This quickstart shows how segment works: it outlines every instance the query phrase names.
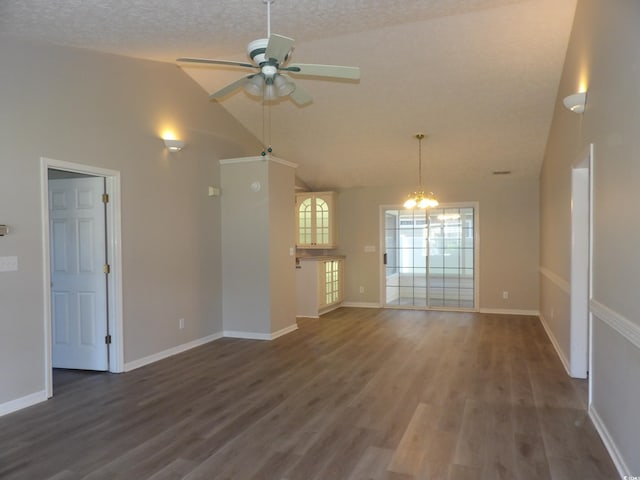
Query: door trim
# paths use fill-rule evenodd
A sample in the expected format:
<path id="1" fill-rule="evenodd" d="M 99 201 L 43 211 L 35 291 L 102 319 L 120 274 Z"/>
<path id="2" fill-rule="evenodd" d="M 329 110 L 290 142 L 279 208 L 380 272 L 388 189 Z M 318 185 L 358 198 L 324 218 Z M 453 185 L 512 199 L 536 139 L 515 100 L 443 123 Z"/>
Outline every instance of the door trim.
<path id="1" fill-rule="evenodd" d="M 591 275 L 592 267 L 592 233 L 593 197 L 592 193 L 593 183 L 592 159 L 593 155 L 593 144 L 591 144 L 572 166 L 571 189 L 571 250 L 570 273 L 571 277 L 570 302 L 570 348 L 569 352 L 570 376 L 577 378 L 587 378 L 590 367 L 590 313 L 589 303 L 591 299 L 592 285 Z"/>
<path id="2" fill-rule="evenodd" d="M 44 330 L 44 352 L 45 386 L 48 399 L 53 395 L 52 366 L 52 331 L 50 283 L 51 276 L 50 267 L 48 170 L 52 168 L 72 172 L 96 176 L 105 177 L 106 191 L 110 198 L 109 203 L 111 207 L 106 209 L 107 238 L 106 246 L 112 273 L 107 277 L 108 291 L 109 325 L 112 342 L 109 346 L 109 371 L 115 373 L 124 372 L 122 286 L 121 225 L 120 171 L 40 157 L 41 186 L 42 249 L 43 256 Z"/>

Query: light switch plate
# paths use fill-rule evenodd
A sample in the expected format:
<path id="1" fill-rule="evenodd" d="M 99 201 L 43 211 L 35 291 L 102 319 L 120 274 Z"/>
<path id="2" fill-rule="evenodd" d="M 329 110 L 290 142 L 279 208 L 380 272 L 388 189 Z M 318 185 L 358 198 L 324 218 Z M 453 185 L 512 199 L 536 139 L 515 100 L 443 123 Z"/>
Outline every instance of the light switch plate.
<path id="1" fill-rule="evenodd" d="M 376 251 L 376 247 L 373 245 L 365 245 L 364 250 L 365 253 L 375 253 Z"/>
<path id="2" fill-rule="evenodd" d="M 0 258 L 0 272 L 18 271 L 18 256 L 5 256 Z"/>

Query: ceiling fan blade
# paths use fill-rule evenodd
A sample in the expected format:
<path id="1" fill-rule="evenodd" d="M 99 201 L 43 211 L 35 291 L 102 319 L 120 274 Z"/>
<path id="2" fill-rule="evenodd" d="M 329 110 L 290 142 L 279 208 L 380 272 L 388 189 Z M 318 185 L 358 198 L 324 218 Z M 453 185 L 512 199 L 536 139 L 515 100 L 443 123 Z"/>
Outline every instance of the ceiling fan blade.
<path id="1" fill-rule="evenodd" d="M 195 63 L 207 64 L 218 65 L 223 65 L 244 67 L 253 68 L 260 68 L 255 65 L 248 63 L 244 62 L 230 61 L 209 59 L 197 58 L 182 57 L 177 59 L 176 62 Z"/>
<path id="2" fill-rule="evenodd" d="M 242 87 L 247 81 L 256 75 L 252 74 L 241 78 L 224 87 L 213 93 L 209 95 L 209 100 L 216 100 L 223 97 L 232 92 Z"/>
<path id="3" fill-rule="evenodd" d="M 294 40 L 290 38 L 276 34 L 272 34 L 269 38 L 268 44 L 266 49 L 265 56 L 268 59 L 276 59 L 277 63 L 279 64 L 283 63 L 293 46 Z"/>
<path id="4" fill-rule="evenodd" d="M 325 77 L 344 79 L 351 79 L 356 80 L 360 79 L 360 68 L 358 67 L 339 66 L 333 65 L 307 64 L 293 64 L 281 69 L 296 75 L 303 75 Z"/>
<path id="5" fill-rule="evenodd" d="M 298 84 L 296 84 L 295 89 L 289 96 L 293 102 L 300 106 L 306 105 L 312 101 L 312 98 L 310 94 Z"/>

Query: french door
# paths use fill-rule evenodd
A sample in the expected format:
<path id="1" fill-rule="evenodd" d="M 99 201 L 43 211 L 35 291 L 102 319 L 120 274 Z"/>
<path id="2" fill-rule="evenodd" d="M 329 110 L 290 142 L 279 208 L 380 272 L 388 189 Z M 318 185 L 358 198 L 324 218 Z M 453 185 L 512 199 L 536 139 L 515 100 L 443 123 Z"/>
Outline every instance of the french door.
<path id="1" fill-rule="evenodd" d="M 382 207 L 384 265 L 383 288 L 385 306 L 403 308 L 445 308 L 471 310 L 476 309 L 477 289 L 477 204 L 456 204 L 423 210 L 413 209 L 409 210 L 396 207 Z"/>

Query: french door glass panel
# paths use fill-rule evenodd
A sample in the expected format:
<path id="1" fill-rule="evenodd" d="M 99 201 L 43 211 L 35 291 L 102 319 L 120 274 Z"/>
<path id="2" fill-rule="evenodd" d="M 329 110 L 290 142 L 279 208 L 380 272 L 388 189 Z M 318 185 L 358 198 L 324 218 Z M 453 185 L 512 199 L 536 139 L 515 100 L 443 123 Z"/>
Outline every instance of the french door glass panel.
<path id="1" fill-rule="evenodd" d="M 475 308 L 475 216 L 473 207 L 444 207 L 424 210 L 384 209 L 385 233 L 385 305 L 392 306 L 466 308 Z"/>

